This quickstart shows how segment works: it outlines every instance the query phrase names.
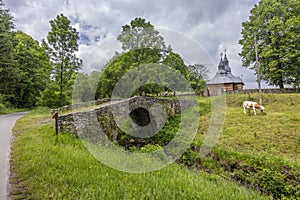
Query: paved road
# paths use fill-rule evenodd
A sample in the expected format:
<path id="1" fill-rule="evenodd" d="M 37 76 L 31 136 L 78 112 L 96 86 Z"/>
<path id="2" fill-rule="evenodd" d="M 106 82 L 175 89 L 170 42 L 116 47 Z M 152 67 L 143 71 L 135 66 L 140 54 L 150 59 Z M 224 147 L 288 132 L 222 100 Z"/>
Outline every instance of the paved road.
<path id="1" fill-rule="evenodd" d="M 4 200 L 9 199 L 8 196 L 8 189 L 9 169 L 9 164 L 10 150 L 12 134 L 12 129 L 17 119 L 21 117 L 27 113 L 25 112 L 21 113 L 17 113 L 5 115 L 0 115 L 0 200 Z"/>

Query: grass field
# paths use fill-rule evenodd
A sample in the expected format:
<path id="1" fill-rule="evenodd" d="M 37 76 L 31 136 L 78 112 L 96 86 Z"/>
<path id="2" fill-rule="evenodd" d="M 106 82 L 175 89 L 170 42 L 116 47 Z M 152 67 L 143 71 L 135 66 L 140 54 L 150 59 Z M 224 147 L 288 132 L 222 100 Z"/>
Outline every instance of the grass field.
<path id="1" fill-rule="evenodd" d="M 255 116 L 251 110 L 250 114 L 245 115 L 241 106 L 243 101 L 246 99 L 253 100 L 258 102 L 258 94 L 253 94 L 251 95 L 228 95 L 227 98 L 226 119 L 222 136 L 219 141 L 219 145 L 224 148 L 228 148 L 240 152 L 261 154 L 265 154 L 273 156 L 278 156 L 299 165 L 300 163 L 300 94 L 264 94 L 263 99 L 263 104 L 266 108 L 265 113 L 259 113 Z"/>
<path id="2" fill-rule="evenodd" d="M 261 191 L 279 198 L 282 193 L 290 195 L 289 199 L 296 198 L 300 180 L 297 178 L 299 174 L 300 136 L 300 112 L 300 94 L 288 94 L 264 95 L 264 104 L 266 108 L 266 114 L 259 114 L 255 116 L 251 114 L 244 115 L 241 105 L 243 100 L 257 100 L 257 95 L 252 95 L 227 95 L 226 118 L 223 131 L 217 145 L 209 156 L 202 160 L 192 158 L 191 154 L 184 155 L 183 161 L 192 161 L 188 168 L 184 165 L 172 164 L 165 168 L 151 173 L 135 174 L 120 172 L 110 168 L 98 162 L 85 148 L 79 139 L 65 133 L 60 133 L 57 138 L 54 134 L 53 122 L 49 114 L 49 110 L 37 110 L 19 120 L 15 128 L 16 138 L 13 146 L 11 183 L 13 184 L 12 192 L 15 199 L 27 199 L 273 199 L 258 192 L 255 186 Z M 210 98 L 199 98 L 201 117 L 200 126 L 195 144 L 201 144 L 207 130 L 210 117 Z M 247 186 L 250 190 L 240 185 Z"/>

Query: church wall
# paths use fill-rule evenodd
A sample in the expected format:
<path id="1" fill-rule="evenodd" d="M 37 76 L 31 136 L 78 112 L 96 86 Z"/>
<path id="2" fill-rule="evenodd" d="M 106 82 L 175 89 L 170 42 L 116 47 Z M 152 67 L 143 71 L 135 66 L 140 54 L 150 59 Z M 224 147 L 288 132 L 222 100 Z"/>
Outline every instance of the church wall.
<path id="1" fill-rule="evenodd" d="M 230 83 L 228 84 L 220 84 L 208 85 L 208 88 L 210 96 L 216 96 L 220 95 L 224 92 L 241 91 L 243 90 L 243 84 L 239 83 L 238 84 Z"/>
<path id="2" fill-rule="evenodd" d="M 224 93 L 224 89 L 223 84 L 217 84 L 213 85 L 208 85 L 209 95 L 212 96 L 217 96 L 222 94 L 223 91 Z"/>
<path id="3" fill-rule="evenodd" d="M 224 90 L 227 91 L 233 91 L 234 89 L 233 84 L 231 83 L 229 84 L 224 84 Z"/>
<path id="4" fill-rule="evenodd" d="M 243 90 L 243 84 L 239 84 L 241 83 L 237 84 L 234 84 L 234 90 Z"/>

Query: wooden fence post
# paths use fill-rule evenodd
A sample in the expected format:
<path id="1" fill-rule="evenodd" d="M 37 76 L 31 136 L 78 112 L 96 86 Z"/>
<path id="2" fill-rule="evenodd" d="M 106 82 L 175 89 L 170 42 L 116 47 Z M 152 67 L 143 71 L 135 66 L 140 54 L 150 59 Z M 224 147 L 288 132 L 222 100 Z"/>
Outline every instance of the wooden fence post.
<path id="1" fill-rule="evenodd" d="M 55 132 L 57 136 L 58 134 L 58 113 L 56 112 L 52 117 L 54 120 L 55 118 Z"/>

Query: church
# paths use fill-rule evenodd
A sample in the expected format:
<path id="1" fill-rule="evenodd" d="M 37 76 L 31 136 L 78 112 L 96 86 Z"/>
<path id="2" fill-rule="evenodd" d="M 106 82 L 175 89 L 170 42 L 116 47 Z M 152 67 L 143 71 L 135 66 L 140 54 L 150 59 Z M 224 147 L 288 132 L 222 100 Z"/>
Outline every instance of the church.
<path id="1" fill-rule="evenodd" d="M 216 96 L 221 94 L 224 92 L 229 92 L 243 90 L 244 83 L 243 82 L 240 77 L 236 76 L 234 76 L 231 72 L 231 66 L 230 68 L 229 63 L 225 50 L 225 54 L 223 59 L 223 54 L 221 54 L 221 59 L 218 66 L 218 70 L 213 78 L 207 82 L 208 91 L 210 96 Z"/>

